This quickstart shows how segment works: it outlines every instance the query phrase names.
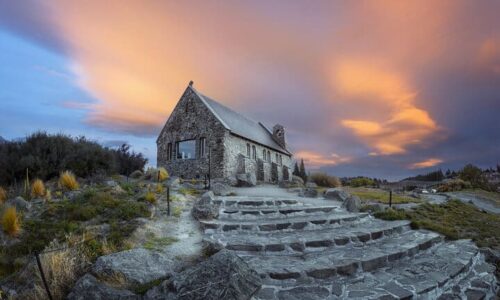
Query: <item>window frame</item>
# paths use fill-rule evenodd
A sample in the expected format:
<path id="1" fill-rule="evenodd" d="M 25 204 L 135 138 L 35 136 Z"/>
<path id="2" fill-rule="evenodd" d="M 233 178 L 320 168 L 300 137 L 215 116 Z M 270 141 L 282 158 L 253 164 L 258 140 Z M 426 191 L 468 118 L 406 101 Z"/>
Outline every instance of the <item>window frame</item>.
<path id="1" fill-rule="evenodd" d="M 206 156 L 206 138 L 204 137 L 200 137 L 199 140 L 199 158 L 205 158 Z"/>
<path id="2" fill-rule="evenodd" d="M 251 156 L 251 147 L 249 143 L 247 143 L 246 146 L 247 153 L 247 157 L 250 158 Z"/>
<path id="3" fill-rule="evenodd" d="M 185 139 L 187 140 L 177 141 L 176 144 L 176 159 L 179 160 L 191 160 L 196 159 L 196 139 Z M 193 157 L 191 158 L 182 158 L 182 155 L 180 151 L 180 144 L 185 142 L 189 142 L 190 141 L 194 142 L 194 146 Z M 181 157 L 178 156 L 181 155 Z"/>

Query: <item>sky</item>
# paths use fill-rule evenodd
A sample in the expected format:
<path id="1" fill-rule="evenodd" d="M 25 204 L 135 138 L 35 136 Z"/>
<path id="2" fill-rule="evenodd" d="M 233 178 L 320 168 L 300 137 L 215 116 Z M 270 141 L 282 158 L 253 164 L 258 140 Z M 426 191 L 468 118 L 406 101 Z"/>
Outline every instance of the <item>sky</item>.
<path id="1" fill-rule="evenodd" d="M 37 130 L 87 136 L 107 146 L 115 146 L 127 142 L 149 159 L 151 166 L 156 164 L 156 137 L 191 79 L 196 89 L 245 115 L 270 127 L 277 123 L 285 126 L 287 143 L 297 159 L 304 159 L 309 170 L 319 170 L 339 176 L 369 176 L 394 180 L 439 169 L 458 169 L 468 162 L 484 167 L 495 166 L 500 160 L 500 1 L 425 0 L 407 1 L 127 1 L 0 0 L 0 135 L 7 139 L 23 137 Z"/>

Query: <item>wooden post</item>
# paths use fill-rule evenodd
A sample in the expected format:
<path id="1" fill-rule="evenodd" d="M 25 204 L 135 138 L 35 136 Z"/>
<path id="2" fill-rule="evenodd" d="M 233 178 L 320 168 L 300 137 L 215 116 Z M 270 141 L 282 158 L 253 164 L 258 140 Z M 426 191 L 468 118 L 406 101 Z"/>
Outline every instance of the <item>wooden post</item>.
<path id="1" fill-rule="evenodd" d="M 167 187 L 167 215 L 170 216 L 170 187 Z"/>
<path id="2" fill-rule="evenodd" d="M 48 285 L 46 281 L 45 275 L 42 267 L 38 252 L 35 252 L 35 255 L 37 263 L 41 276 L 43 283 L 47 293 L 49 299 L 51 300 L 53 299 L 49 289 Z"/>
<path id="3" fill-rule="evenodd" d="M 392 189 L 390 189 L 389 194 L 389 207 L 392 207 Z"/>

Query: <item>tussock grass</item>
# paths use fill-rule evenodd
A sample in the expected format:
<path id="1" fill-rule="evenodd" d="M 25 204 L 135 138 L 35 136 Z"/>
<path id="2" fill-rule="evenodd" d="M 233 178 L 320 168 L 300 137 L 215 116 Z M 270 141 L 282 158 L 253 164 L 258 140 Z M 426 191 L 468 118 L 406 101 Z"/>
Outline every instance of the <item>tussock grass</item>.
<path id="1" fill-rule="evenodd" d="M 6 190 L 2 187 L 0 185 L 0 204 L 6 203 L 5 202 L 7 199 L 7 194 Z"/>
<path id="2" fill-rule="evenodd" d="M 479 247 L 490 247 L 496 249 L 500 249 L 500 221 L 500 215 L 494 214 L 486 213 L 478 209 L 473 205 L 464 203 L 457 200 L 451 200 L 443 204 L 423 204 L 409 211 L 397 210 L 389 209 L 383 212 L 374 213 L 375 217 L 387 220 L 410 220 L 413 228 L 421 228 L 435 231 L 444 235 L 450 239 L 471 239 L 475 241 Z"/>
<path id="3" fill-rule="evenodd" d="M 32 197 L 36 198 L 40 198 L 45 196 L 46 194 L 46 189 L 44 184 L 42 180 L 38 179 L 35 179 L 32 185 L 31 189 L 31 193 Z"/>
<path id="4" fill-rule="evenodd" d="M 160 193 L 159 194 L 163 193 L 164 189 L 162 183 L 161 185 L 160 183 L 156 185 L 156 193 Z"/>
<path id="5" fill-rule="evenodd" d="M 200 194 L 200 192 L 199 191 L 195 189 L 191 189 L 182 187 L 182 188 L 179 189 L 178 192 L 183 195 L 191 195 L 195 196 Z"/>
<path id="6" fill-rule="evenodd" d="M 158 175 L 159 181 L 164 181 L 168 179 L 169 177 L 169 175 L 166 169 L 162 167 L 160 167 L 159 169 L 158 167 L 159 177 Z"/>
<path id="7" fill-rule="evenodd" d="M 71 191 L 79 189 L 79 185 L 74 174 L 70 171 L 65 171 L 60 173 L 59 183 L 62 188 L 66 189 Z"/>
<path id="8" fill-rule="evenodd" d="M 4 232 L 8 235 L 12 237 L 14 237 L 18 235 L 20 231 L 21 227 L 20 216 L 19 216 L 15 207 L 10 207 L 6 208 L 2 216 L 2 227 Z"/>
<path id="9" fill-rule="evenodd" d="M 175 217 L 179 218 L 181 216 L 182 212 L 182 208 L 179 206 L 177 206 L 173 208 L 172 216 L 173 215 Z"/>
<path id="10" fill-rule="evenodd" d="M 150 191 L 149 191 L 145 194 L 144 199 L 144 200 L 152 204 L 155 204 L 157 201 L 156 197 L 154 193 Z"/>

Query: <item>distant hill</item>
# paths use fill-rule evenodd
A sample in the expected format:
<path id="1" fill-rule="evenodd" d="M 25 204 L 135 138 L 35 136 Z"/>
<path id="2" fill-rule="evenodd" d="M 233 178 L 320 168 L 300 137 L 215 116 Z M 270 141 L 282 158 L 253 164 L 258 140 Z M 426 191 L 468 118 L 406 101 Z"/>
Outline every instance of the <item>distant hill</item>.
<path id="1" fill-rule="evenodd" d="M 6 143 L 7 141 L 8 140 L 4 139 L 1 135 L 0 138 L 0 144 Z"/>

